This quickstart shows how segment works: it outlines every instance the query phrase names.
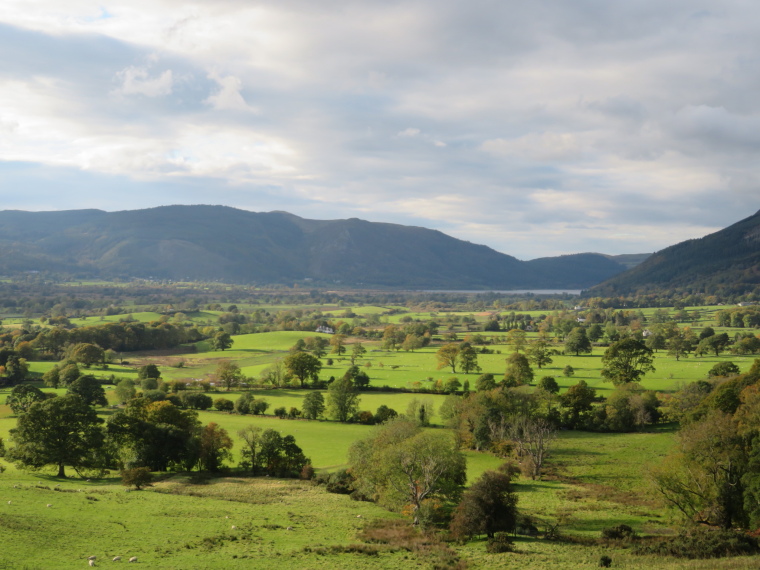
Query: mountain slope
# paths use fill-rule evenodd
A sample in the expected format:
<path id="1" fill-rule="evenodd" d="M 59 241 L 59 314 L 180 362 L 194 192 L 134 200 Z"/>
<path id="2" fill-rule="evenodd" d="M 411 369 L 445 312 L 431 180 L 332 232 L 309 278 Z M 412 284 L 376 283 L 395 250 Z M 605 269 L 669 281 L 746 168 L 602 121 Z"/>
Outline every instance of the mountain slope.
<path id="1" fill-rule="evenodd" d="M 91 210 L 39 212 L 0 211 L 0 274 L 28 271 L 67 273 L 81 277 L 151 277 L 165 279 L 270 284 L 310 280 L 317 284 L 333 284 L 436 289 L 584 288 L 623 270 L 623 266 L 594 253 L 525 262 L 487 247 L 452 238 L 440 232 L 419 227 L 369 222 L 357 219 L 320 221 L 304 219 L 285 212 L 256 213 L 222 206 L 168 206 L 150 209 L 114 212 Z"/>
<path id="2" fill-rule="evenodd" d="M 618 275 L 590 289 L 588 294 L 604 296 L 650 291 L 661 289 L 675 289 L 687 291 L 713 292 L 722 291 L 739 293 L 760 286 L 760 212 L 722 230 L 699 239 L 685 241 L 659 251 L 634 268 Z"/>

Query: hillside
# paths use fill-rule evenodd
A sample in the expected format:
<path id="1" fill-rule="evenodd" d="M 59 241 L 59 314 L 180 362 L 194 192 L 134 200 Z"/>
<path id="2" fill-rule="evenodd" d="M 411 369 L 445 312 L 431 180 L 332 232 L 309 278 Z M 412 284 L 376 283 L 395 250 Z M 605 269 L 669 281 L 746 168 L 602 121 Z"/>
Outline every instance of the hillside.
<path id="1" fill-rule="evenodd" d="M 222 206 L 168 206 L 142 210 L 111 212 L 84 210 L 53 212 L 0 211 L 0 274 L 10 275 L 32 271 L 84 278 L 144 278 L 262 284 L 307 282 L 316 285 L 338 284 L 357 286 L 440 289 L 585 288 L 624 270 L 624 266 L 599 254 L 584 254 L 524 262 L 484 246 L 452 238 L 438 231 L 417 227 L 371 222 L 355 219 L 323 221 L 303 219 L 285 212 L 256 213 Z"/>
<path id="2" fill-rule="evenodd" d="M 756 288 L 760 283 L 760 212 L 759 212 L 722 230 L 699 239 L 688 240 L 659 251 L 634 268 L 618 275 L 590 289 L 587 294 L 594 296 L 607 296 L 670 289 L 685 291 L 740 293 Z"/>

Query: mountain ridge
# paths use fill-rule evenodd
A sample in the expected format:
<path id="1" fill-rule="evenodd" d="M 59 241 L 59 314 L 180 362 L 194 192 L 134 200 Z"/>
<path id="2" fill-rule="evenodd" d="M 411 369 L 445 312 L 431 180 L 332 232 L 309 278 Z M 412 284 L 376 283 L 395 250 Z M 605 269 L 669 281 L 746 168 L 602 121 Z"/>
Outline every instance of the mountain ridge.
<path id="1" fill-rule="evenodd" d="M 396 288 L 490 289 L 583 289 L 623 271 L 625 266 L 601 254 L 589 253 L 522 261 L 484 245 L 459 240 L 437 230 L 350 218 L 342 220 L 311 220 L 286 212 L 253 212 L 225 206 L 175 205 L 113 212 L 91 209 L 50 212 L 0 211 L 0 274 L 36 271 L 66 274 L 79 277 L 115 278 L 146 277 L 161 279 L 266 284 L 304 282 Z"/>

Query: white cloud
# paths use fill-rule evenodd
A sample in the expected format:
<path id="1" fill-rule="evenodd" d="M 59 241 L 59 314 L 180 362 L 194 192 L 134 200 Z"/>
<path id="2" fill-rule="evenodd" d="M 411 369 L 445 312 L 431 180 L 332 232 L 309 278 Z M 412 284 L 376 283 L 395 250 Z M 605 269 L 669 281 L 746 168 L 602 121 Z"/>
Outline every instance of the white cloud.
<path id="1" fill-rule="evenodd" d="M 213 74 L 208 77 L 214 80 L 219 86 L 219 90 L 214 94 L 203 101 L 217 110 L 244 111 L 259 112 L 254 108 L 249 106 L 241 94 L 242 87 L 242 83 L 240 79 L 234 76 L 219 77 Z"/>
<path id="2" fill-rule="evenodd" d="M 523 257 L 580 250 L 655 248 L 731 222 L 758 208 L 756 162 L 760 133 L 758 8 L 739 0 L 726 0 L 718 7 L 706 0 L 567 3 L 550 0 L 492 3 L 477 8 L 452 0 L 393 2 L 197 0 L 115 0 L 103 8 L 87 0 L 4 0 L 0 5 L 0 49 L 8 53 L 0 79 L 0 161 L 25 161 L 130 177 L 137 188 L 149 179 L 155 204 L 157 183 L 170 180 L 176 194 L 178 181 L 215 179 L 220 186 L 234 186 L 254 208 L 262 187 L 282 196 L 282 209 L 412 223 L 433 226 Z M 675 228 L 673 233 L 657 231 L 657 224 Z"/>
<path id="3" fill-rule="evenodd" d="M 149 70 L 145 67 L 139 67 L 131 66 L 118 72 L 117 76 L 121 81 L 121 85 L 117 92 L 124 95 L 133 95 L 137 94 L 152 97 L 166 96 L 172 93 L 173 79 L 173 75 L 171 70 L 166 70 L 156 77 L 149 77 Z"/>

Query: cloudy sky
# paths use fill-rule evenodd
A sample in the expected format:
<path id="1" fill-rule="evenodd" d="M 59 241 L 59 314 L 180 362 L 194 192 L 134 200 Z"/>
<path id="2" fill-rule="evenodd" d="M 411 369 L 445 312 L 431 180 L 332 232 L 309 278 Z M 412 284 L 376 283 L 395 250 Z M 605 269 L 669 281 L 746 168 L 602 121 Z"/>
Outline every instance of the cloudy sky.
<path id="1" fill-rule="evenodd" d="M 222 204 L 255 211 L 285 210 L 310 219 L 354 218 L 430 227 L 525 259 L 576 252 L 633 253 L 651 251 L 719 229 L 760 210 L 760 5 L 750 0 L 625 0 L 469 0 L 262 0 L 102 0 L 1 0 L 0 7 L 0 196 L 2 209 L 49 210 L 88 208 L 123 210 L 171 204 Z"/>

